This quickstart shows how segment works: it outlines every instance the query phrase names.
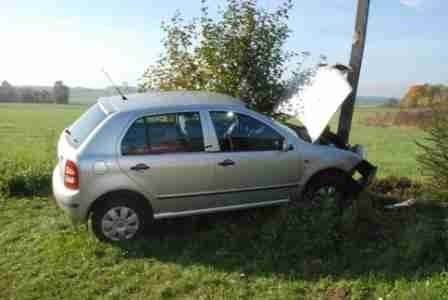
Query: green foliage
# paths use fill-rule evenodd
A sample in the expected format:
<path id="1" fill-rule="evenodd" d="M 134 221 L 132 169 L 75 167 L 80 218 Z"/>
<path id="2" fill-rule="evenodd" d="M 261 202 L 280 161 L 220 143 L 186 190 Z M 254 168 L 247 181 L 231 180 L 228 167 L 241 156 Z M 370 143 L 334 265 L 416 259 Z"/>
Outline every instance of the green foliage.
<path id="1" fill-rule="evenodd" d="M 225 5 L 219 12 L 219 18 L 214 20 L 210 17 L 205 0 L 203 4 L 201 17 L 187 23 L 178 11 L 168 23 L 162 23 L 162 30 L 165 34 L 164 45 L 164 52 L 156 64 L 148 67 L 143 76 L 142 89 L 171 90 L 204 90 L 228 94 L 246 101 L 251 107 L 266 113 L 271 113 L 274 107 L 286 94 L 288 90 L 288 83 L 305 74 L 298 72 L 300 64 L 292 70 L 290 79 L 285 79 L 287 66 L 298 54 L 284 50 L 284 45 L 290 33 L 287 23 L 289 12 L 292 6 L 292 0 L 285 0 L 277 9 L 270 11 L 257 7 L 257 0 L 227 0 Z M 304 58 L 310 53 L 302 53 Z"/>
<path id="2" fill-rule="evenodd" d="M 446 201 L 448 198 L 448 113 L 447 107 L 439 107 L 434 109 L 433 117 L 431 125 L 427 129 L 428 136 L 421 142 L 417 143 L 423 152 L 418 158 L 424 176 L 428 177 L 428 186 L 430 187 L 434 194 L 438 195 Z"/>

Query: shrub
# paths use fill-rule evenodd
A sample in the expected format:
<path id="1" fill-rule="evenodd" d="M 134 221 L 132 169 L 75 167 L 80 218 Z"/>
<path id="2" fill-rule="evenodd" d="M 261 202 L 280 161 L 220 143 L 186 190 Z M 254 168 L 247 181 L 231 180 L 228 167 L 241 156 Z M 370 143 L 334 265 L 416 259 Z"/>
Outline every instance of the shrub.
<path id="1" fill-rule="evenodd" d="M 426 130 L 428 135 L 423 142 L 417 142 L 418 146 L 421 148 L 422 152 L 418 157 L 418 161 L 421 167 L 423 175 L 429 179 L 427 183 L 431 191 L 437 196 L 441 197 L 446 200 L 448 199 L 448 122 L 447 107 L 434 108 L 433 118 L 430 126 Z"/>

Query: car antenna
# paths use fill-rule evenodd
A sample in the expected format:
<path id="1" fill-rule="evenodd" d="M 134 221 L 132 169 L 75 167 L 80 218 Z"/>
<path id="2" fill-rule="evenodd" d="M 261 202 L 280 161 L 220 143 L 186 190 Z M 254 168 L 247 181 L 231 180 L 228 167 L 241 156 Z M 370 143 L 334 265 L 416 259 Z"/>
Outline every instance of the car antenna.
<path id="1" fill-rule="evenodd" d="M 128 99 L 122 92 L 119 88 L 114 82 L 107 72 L 106 72 L 103 67 L 102 71 L 111 83 L 112 85 L 120 95 L 123 101 L 127 101 Z"/>

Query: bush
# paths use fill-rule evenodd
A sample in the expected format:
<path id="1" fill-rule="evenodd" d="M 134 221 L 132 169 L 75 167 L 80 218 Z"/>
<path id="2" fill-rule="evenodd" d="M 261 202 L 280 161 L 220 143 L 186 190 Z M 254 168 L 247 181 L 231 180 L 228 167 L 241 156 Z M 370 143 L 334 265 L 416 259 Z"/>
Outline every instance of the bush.
<path id="1" fill-rule="evenodd" d="M 423 175 L 429 179 L 427 183 L 429 188 L 436 195 L 448 201 L 448 114 L 447 116 L 448 107 L 439 107 L 434 109 L 433 118 L 431 124 L 426 130 L 428 137 L 422 142 L 417 143 L 423 152 L 418 157 L 418 161 L 421 167 Z"/>

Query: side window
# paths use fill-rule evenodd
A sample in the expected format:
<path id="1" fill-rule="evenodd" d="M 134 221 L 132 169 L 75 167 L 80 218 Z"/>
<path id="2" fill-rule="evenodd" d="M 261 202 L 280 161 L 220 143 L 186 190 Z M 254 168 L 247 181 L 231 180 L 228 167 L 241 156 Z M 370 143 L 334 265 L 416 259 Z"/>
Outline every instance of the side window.
<path id="1" fill-rule="evenodd" d="M 217 111 L 213 112 L 210 112 L 211 117 L 218 139 L 220 145 L 221 151 L 270 151 L 281 150 L 283 142 L 283 137 L 270 127 L 255 119 L 246 115 L 230 112 Z"/>
<path id="2" fill-rule="evenodd" d="M 153 116 L 149 116 L 138 119 L 129 129 L 124 138 L 121 147 L 123 155 L 161 154 L 165 153 L 188 152 L 199 152 L 204 151 L 204 144 L 200 117 L 199 113 L 193 112 L 187 112 L 187 113 L 167 114 Z"/>
<path id="3" fill-rule="evenodd" d="M 143 118 L 139 118 L 141 119 L 136 120 L 132 126 L 128 130 L 122 142 L 121 148 L 123 155 L 134 155 L 145 154 L 148 149 L 146 133 L 146 126 Z"/>

